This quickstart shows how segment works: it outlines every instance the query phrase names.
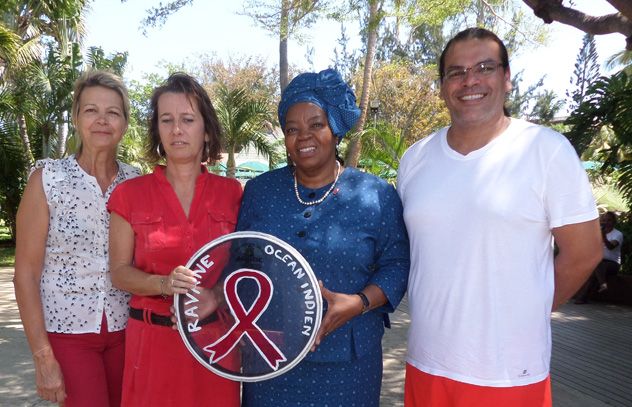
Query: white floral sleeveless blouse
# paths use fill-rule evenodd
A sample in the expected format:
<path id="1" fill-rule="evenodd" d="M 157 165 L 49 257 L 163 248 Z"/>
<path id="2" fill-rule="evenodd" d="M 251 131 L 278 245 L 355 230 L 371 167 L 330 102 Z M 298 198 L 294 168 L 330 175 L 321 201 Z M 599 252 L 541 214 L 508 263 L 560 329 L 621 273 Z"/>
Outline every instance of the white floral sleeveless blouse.
<path id="1" fill-rule="evenodd" d="M 129 295 L 113 287 L 110 280 L 108 253 L 109 215 L 106 204 L 111 193 L 118 184 L 141 174 L 138 169 L 117 161 L 119 170 L 114 181 L 103 195 L 95 177 L 86 173 L 78 164 L 74 155 L 60 160 L 45 159 L 37 162 L 35 168 L 43 168 L 42 176 L 43 186 L 49 208 L 49 228 L 40 288 L 46 328 L 48 332 L 80 334 L 81 333 L 100 333 L 103 313 L 106 315 L 109 332 L 122 330 L 127 326 Z"/>

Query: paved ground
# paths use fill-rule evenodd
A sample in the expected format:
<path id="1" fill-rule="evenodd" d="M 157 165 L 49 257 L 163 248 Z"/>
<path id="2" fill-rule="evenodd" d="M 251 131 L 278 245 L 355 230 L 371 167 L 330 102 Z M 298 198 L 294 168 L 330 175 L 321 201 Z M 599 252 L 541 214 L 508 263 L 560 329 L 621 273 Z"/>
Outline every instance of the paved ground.
<path id="1" fill-rule="evenodd" d="M 626 361 L 617 366 L 606 365 L 605 369 L 610 369 L 613 376 L 623 377 L 623 384 L 630 392 L 630 405 L 625 401 L 614 402 L 608 399 L 608 388 L 600 395 L 571 381 L 573 377 L 569 372 L 572 367 L 566 367 L 562 364 L 570 359 L 559 348 L 577 338 L 586 329 L 580 327 L 574 330 L 566 329 L 570 321 L 589 321 L 593 318 L 605 319 L 603 315 L 610 315 L 612 326 L 608 329 L 632 329 L 632 309 L 598 304 L 579 307 L 569 303 L 553 316 L 553 331 L 554 345 L 552 369 L 554 407 L 579 407 L 632 406 L 632 378 L 628 377 L 628 371 L 612 371 L 627 366 L 632 366 L 632 360 Z M 51 404 L 39 400 L 34 390 L 34 371 L 30 355 L 18 314 L 11 281 L 13 270 L 8 268 L 0 268 L 0 406 L 50 406 Z M 392 329 L 388 330 L 384 338 L 384 376 L 382 390 L 381 406 L 388 407 L 403 406 L 404 361 L 406 349 L 406 339 L 409 321 L 407 301 L 405 299 L 392 317 Z M 626 340 L 624 335 L 619 335 L 606 345 L 614 349 L 630 349 L 630 336 Z M 591 371 L 598 371 L 600 360 L 591 362 Z M 584 354 L 590 351 L 582 349 L 580 340 L 580 347 L 574 350 L 574 354 Z M 594 329 L 595 325 L 591 323 L 590 328 Z"/>

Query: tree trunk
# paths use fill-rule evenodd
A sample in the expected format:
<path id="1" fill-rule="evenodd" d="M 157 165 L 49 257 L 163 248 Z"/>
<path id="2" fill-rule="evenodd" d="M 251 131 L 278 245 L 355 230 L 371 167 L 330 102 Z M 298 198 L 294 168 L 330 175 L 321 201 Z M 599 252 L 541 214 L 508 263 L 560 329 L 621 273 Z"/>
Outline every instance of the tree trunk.
<path id="1" fill-rule="evenodd" d="M 229 146 L 228 149 L 228 154 L 226 166 L 227 167 L 226 174 L 227 178 L 236 178 L 236 170 L 235 155 L 234 146 Z"/>
<path id="2" fill-rule="evenodd" d="M 62 158 L 66 150 L 66 143 L 68 131 L 68 127 L 64 120 L 60 120 L 57 126 L 57 137 L 58 141 L 57 145 L 56 158 Z"/>
<path id="3" fill-rule="evenodd" d="M 289 9 L 290 5 L 288 0 L 282 0 L 280 24 L 279 37 L 280 41 L 279 46 L 279 69 L 280 89 L 282 93 L 289 83 L 288 62 L 288 52 L 289 18 Z"/>
<path id="4" fill-rule="evenodd" d="M 35 160 L 31 149 L 30 142 L 26 120 L 24 114 L 20 114 L 18 118 L 19 133 L 22 140 L 24 150 L 25 158 L 28 168 L 31 168 L 33 165 Z"/>
<path id="5" fill-rule="evenodd" d="M 484 27 L 485 18 L 484 7 L 482 0 L 478 0 L 476 8 L 476 23 L 477 27 Z"/>
<path id="6" fill-rule="evenodd" d="M 378 30 L 381 20 L 381 13 L 379 9 L 380 0 L 369 0 L 368 36 L 367 37 L 367 48 L 363 76 L 362 92 L 360 103 L 361 115 L 353 131 L 358 133 L 363 130 L 366 120 L 370 95 L 370 84 L 372 73 L 372 68 L 375 54 Z M 345 161 L 345 165 L 352 167 L 357 167 L 361 152 L 361 140 L 356 136 L 349 144 Z"/>

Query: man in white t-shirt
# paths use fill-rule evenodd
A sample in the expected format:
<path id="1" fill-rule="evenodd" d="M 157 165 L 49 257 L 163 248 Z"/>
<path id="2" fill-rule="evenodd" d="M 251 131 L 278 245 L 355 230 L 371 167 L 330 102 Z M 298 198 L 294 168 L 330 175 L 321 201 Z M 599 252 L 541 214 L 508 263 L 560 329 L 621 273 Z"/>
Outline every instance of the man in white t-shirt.
<path id="1" fill-rule="evenodd" d="M 504 102 L 511 85 L 507 51 L 501 40 L 489 30 L 474 28 L 461 32 L 448 43 L 440 59 L 441 94 L 450 112 L 451 125 L 414 144 L 402 158 L 398 175 L 398 190 L 404 204 L 404 215 L 411 243 L 411 268 L 408 291 L 411 317 L 408 347 L 405 396 L 406 406 L 551 406 L 549 367 L 551 347 L 550 313 L 576 292 L 602 257 L 598 216 L 588 179 L 574 150 L 566 138 L 550 129 L 507 117 L 504 112 Z M 553 237 L 560 253 L 553 257 Z"/>
<path id="2" fill-rule="evenodd" d="M 603 257 L 601 261 L 595 269 L 592 275 L 576 295 L 575 304 L 586 304 L 590 290 L 595 284 L 597 287 L 597 291 L 602 292 L 608 290 L 607 278 L 608 276 L 617 274 L 619 270 L 621 262 L 621 246 L 623 242 L 623 235 L 619 230 L 615 229 L 616 221 L 616 213 L 608 211 L 600 216 L 601 233 L 603 244 Z"/>

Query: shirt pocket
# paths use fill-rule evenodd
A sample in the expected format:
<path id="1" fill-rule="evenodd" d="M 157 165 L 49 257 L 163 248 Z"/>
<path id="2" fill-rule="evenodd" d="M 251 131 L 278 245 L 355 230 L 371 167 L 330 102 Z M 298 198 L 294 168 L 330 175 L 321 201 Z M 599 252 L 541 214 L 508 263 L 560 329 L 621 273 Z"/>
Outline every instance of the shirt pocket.
<path id="1" fill-rule="evenodd" d="M 142 248 L 147 251 L 163 250 L 166 245 L 166 237 L 165 228 L 162 216 L 160 215 L 144 213 L 133 213 L 131 217 L 131 225 L 136 237 L 136 243 L 137 247 Z"/>
<path id="2" fill-rule="evenodd" d="M 217 238 L 226 234 L 234 232 L 236 225 L 236 221 L 235 217 L 231 215 L 221 211 L 213 210 L 209 209 L 207 215 L 208 219 L 208 235 L 209 241 Z"/>

